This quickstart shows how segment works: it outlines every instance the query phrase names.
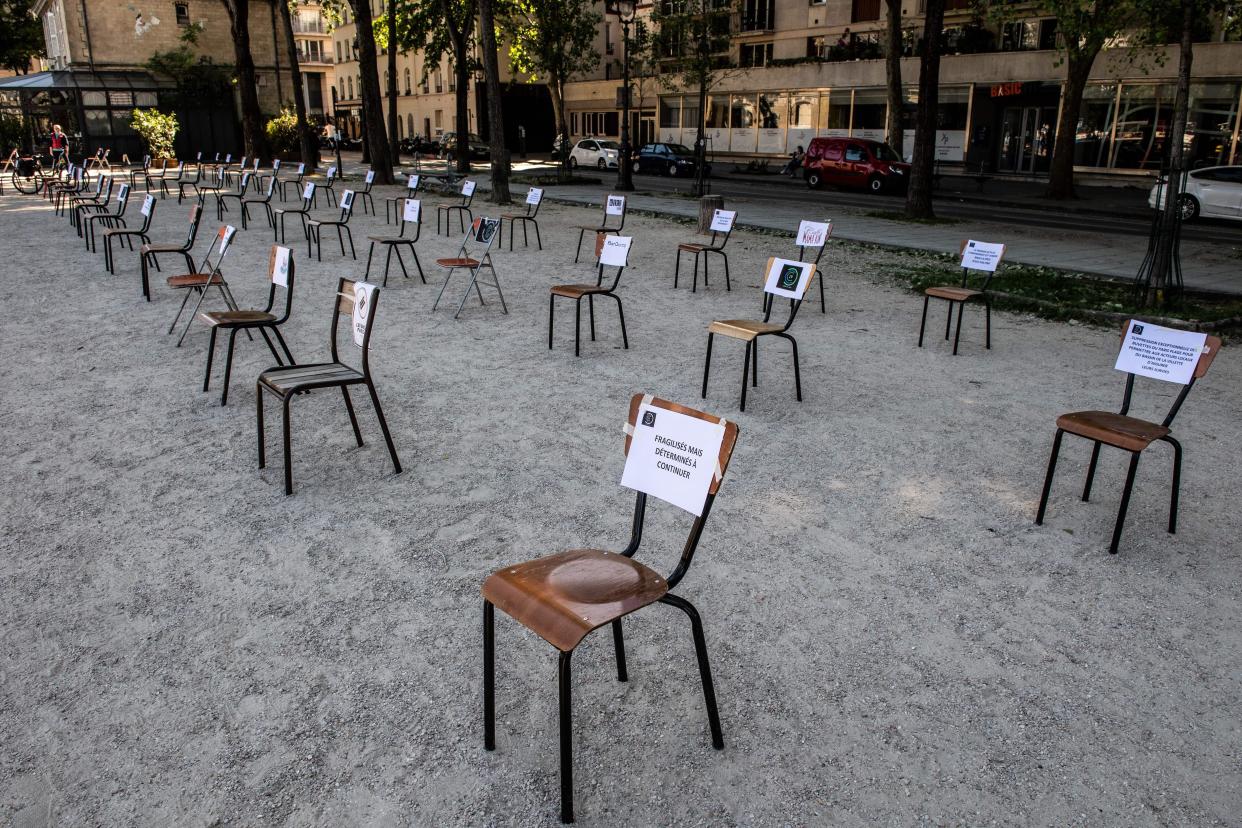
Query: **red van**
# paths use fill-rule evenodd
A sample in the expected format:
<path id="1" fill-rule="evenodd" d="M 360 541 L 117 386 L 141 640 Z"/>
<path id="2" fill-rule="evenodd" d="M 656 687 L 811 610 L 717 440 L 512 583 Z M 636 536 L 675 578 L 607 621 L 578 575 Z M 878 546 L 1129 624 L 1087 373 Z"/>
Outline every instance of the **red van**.
<path id="1" fill-rule="evenodd" d="M 812 139 L 803 161 L 804 179 L 812 189 L 824 184 L 862 189 L 878 194 L 887 190 L 904 191 L 908 184 L 910 165 L 906 163 L 885 143 L 859 138 L 820 137 Z"/>

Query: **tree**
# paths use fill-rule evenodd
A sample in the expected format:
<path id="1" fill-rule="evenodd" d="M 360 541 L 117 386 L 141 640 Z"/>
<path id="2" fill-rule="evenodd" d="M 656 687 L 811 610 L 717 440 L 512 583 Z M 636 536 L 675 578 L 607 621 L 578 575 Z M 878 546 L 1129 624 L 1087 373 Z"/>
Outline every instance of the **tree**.
<path id="1" fill-rule="evenodd" d="M 898 155 L 902 153 L 904 140 L 902 118 L 904 104 L 902 83 L 901 60 L 903 48 L 902 13 L 902 0 L 885 0 L 887 9 L 886 68 L 887 99 L 886 141 Z"/>
<path id="2" fill-rule="evenodd" d="M 0 66 L 17 74 L 27 74 L 32 59 L 45 55 L 43 31 L 40 22 L 31 12 L 32 0 L 0 0 Z"/>
<path id="3" fill-rule="evenodd" d="M 576 76 L 594 69 L 599 64 L 599 55 L 594 46 L 601 17 L 593 11 L 594 0 L 515 0 L 507 19 L 506 31 L 512 68 L 547 86 L 553 105 L 556 133 L 565 138 L 560 147 L 560 178 L 568 176 L 569 131 L 564 102 L 565 84 Z"/>
<path id="4" fill-rule="evenodd" d="M 496 40 L 496 27 L 493 0 L 478 0 L 479 14 L 479 36 L 487 95 L 491 170 L 492 201 L 497 204 L 507 204 L 511 202 L 509 187 L 509 152 L 505 144 L 503 112 L 499 74 L 499 58 Z"/>
<path id="5" fill-rule="evenodd" d="M 389 144 L 383 125 L 384 119 L 377 60 L 377 47 L 369 0 L 348 0 L 355 19 L 358 45 L 360 93 L 365 128 L 365 135 L 375 182 L 379 184 L 392 184 L 394 180 L 392 160 Z"/>
<path id="6" fill-rule="evenodd" d="M 387 93 L 389 106 L 387 122 L 388 137 L 391 154 L 391 164 L 395 167 L 399 165 L 398 122 L 397 106 L 398 98 L 397 61 L 397 38 L 390 37 L 385 44 L 387 55 Z M 397 32 L 397 3 L 393 0 L 389 0 L 387 8 L 387 32 Z"/>
<path id="7" fill-rule="evenodd" d="M 925 20 L 920 59 L 919 92 L 911 170 L 905 212 L 909 218 L 934 218 L 932 191 L 935 156 L 940 58 L 944 11 L 947 0 L 926 0 Z"/>
<path id="8" fill-rule="evenodd" d="M 706 104 L 708 91 L 729 73 L 731 66 L 729 59 L 731 17 L 738 9 L 736 0 L 673 0 L 665 3 L 657 3 L 651 16 L 655 28 L 652 45 L 654 56 L 668 71 L 660 76 L 662 83 L 668 87 L 696 91 L 698 99 L 698 118 L 695 143 L 696 177 L 692 193 L 697 196 L 704 194 Z"/>
<path id="9" fill-rule="evenodd" d="M 265 146 L 261 109 L 258 101 L 256 72 L 250 45 L 249 20 L 250 0 L 222 0 L 229 18 L 234 49 L 235 67 L 240 104 L 244 149 L 244 155 L 256 158 L 264 154 Z"/>
<path id="10" fill-rule="evenodd" d="M 295 112 L 300 141 L 301 159 L 312 169 L 316 168 L 319 162 L 318 143 L 317 138 L 308 122 L 303 87 L 303 80 L 298 59 L 298 53 L 293 31 L 291 6 L 297 0 L 272 0 L 279 8 L 285 45 L 290 67 Z"/>
<path id="11" fill-rule="evenodd" d="M 468 100 L 471 63 L 470 53 L 476 8 L 476 0 L 438 0 L 443 16 L 443 30 L 451 51 L 456 83 L 456 168 L 459 172 L 468 173 L 470 169 L 469 126 L 469 109 Z"/>

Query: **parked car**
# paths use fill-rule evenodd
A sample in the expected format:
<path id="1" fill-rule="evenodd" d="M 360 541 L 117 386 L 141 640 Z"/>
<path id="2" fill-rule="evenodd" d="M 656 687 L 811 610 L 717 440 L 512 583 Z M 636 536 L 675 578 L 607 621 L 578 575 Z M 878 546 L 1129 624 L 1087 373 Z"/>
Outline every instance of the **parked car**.
<path id="1" fill-rule="evenodd" d="M 599 169 L 616 168 L 619 162 L 620 145 L 615 141 L 592 139 L 584 139 L 577 142 L 570 153 L 569 164 L 572 169 L 578 166 L 595 167 Z"/>
<path id="2" fill-rule="evenodd" d="M 635 173 L 653 172 L 675 177 L 682 176 L 693 176 L 696 171 L 696 162 L 694 153 L 691 149 L 680 144 L 664 143 L 655 143 L 642 146 L 631 165 Z M 711 163 L 704 162 L 704 175 L 711 176 Z"/>
<path id="3" fill-rule="evenodd" d="M 400 140 L 400 150 L 403 154 L 412 155 L 416 153 L 426 156 L 439 154 L 440 146 L 439 142 L 426 139 L 420 136 L 416 136 L 412 138 L 408 137 Z"/>
<path id="4" fill-rule="evenodd" d="M 1192 220 L 1201 216 L 1206 217 L 1242 220 L 1242 166 L 1214 166 L 1191 171 L 1186 178 L 1182 193 L 1177 197 L 1183 220 Z M 1149 197 L 1149 205 L 1154 209 L 1163 209 L 1166 179 L 1162 178 L 1152 187 Z"/>
<path id="5" fill-rule="evenodd" d="M 490 156 L 490 146 L 473 133 L 467 136 L 470 158 L 472 160 L 488 160 Z M 454 160 L 457 147 L 457 137 L 455 132 L 447 132 L 441 139 L 440 146 L 443 156 L 448 160 Z"/>
<path id="6" fill-rule="evenodd" d="M 876 194 L 889 190 L 903 191 L 908 185 L 910 165 L 902 161 L 901 157 L 885 143 L 867 139 L 826 137 L 812 139 L 803 160 L 803 176 L 809 187 L 816 188 L 825 184 L 863 189 Z"/>

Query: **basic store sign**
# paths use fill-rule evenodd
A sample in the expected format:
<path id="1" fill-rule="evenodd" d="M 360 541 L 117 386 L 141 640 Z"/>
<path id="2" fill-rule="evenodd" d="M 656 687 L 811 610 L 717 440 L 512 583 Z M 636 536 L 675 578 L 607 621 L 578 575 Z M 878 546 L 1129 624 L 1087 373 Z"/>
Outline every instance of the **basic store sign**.
<path id="1" fill-rule="evenodd" d="M 623 486 L 654 496 L 697 516 L 702 514 L 708 492 L 714 476 L 725 431 L 724 421 L 716 423 L 643 403 L 639 409 L 621 482 Z"/>
<path id="2" fill-rule="evenodd" d="M 1206 334 L 1167 328 L 1138 320 L 1131 320 L 1115 365 L 1116 370 L 1185 385 L 1190 382 L 1201 356 L 1206 350 Z"/>

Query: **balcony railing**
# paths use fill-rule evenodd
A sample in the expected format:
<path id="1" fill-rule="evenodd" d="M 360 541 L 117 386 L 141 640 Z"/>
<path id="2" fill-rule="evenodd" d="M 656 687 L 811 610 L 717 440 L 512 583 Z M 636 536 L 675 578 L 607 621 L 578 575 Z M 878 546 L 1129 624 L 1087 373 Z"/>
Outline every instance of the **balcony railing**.
<path id="1" fill-rule="evenodd" d="M 327 34 L 323 22 L 319 20 L 309 23 L 296 18 L 292 22 L 292 29 L 295 34 Z"/>

